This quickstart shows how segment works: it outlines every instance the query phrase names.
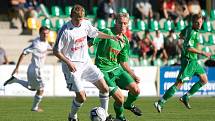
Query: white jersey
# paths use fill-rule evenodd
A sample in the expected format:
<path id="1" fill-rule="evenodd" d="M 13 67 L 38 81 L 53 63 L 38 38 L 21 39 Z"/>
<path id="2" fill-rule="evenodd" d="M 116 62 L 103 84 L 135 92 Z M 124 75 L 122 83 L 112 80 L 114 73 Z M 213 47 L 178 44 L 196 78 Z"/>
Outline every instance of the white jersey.
<path id="1" fill-rule="evenodd" d="M 88 53 L 87 37 L 94 38 L 97 36 L 98 36 L 98 29 L 92 26 L 92 25 L 89 20 L 84 20 L 80 23 L 82 24 L 78 27 L 75 27 L 72 23 L 71 21 L 70 21 L 63 26 L 59 32 L 58 35 L 55 45 L 53 49 L 56 51 L 61 52 L 70 60 L 74 62 L 87 62 L 91 61 L 90 57 Z"/>
<path id="2" fill-rule="evenodd" d="M 32 53 L 32 57 L 30 66 L 37 68 L 39 68 L 43 66 L 45 62 L 46 54 L 47 56 L 47 50 L 50 49 L 51 49 L 51 47 L 48 43 L 48 42 L 41 41 L 39 37 L 35 39 L 34 39 L 31 45 L 23 50 L 23 53 L 26 54 Z"/>

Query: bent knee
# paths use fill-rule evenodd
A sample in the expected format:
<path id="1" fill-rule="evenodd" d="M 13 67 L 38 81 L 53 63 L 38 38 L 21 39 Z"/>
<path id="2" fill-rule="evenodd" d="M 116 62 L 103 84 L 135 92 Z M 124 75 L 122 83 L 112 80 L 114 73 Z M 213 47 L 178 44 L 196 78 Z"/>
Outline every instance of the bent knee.
<path id="1" fill-rule="evenodd" d="M 134 95 L 139 95 L 140 94 L 140 90 L 137 84 L 134 84 L 129 87 L 129 92 L 130 92 Z"/>

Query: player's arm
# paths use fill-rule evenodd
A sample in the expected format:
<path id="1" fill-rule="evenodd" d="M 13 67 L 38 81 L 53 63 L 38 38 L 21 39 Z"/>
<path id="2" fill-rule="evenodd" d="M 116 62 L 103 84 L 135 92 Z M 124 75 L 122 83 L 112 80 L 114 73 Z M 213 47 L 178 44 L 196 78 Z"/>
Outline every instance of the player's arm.
<path id="1" fill-rule="evenodd" d="M 141 82 L 140 81 L 140 78 L 137 76 L 136 75 L 132 70 L 129 65 L 128 62 L 120 62 L 121 67 L 128 72 L 137 83 Z"/>
<path id="2" fill-rule="evenodd" d="M 54 48 L 53 51 L 54 55 L 62 61 L 67 64 L 71 72 L 75 72 L 76 70 L 76 68 L 74 64 L 66 57 L 65 56 L 64 54 L 60 52 L 55 50 Z"/>
<path id="3" fill-rule="evenodd" d="M 21 63 L 23 59 L 26 54 L 25 55 L 22 51 L 22 53 L 19 57 L 18 61 L 14 70 L 12 73 L 13 76 L 15 73 L 18 73 L 18 70 L 19 66 Z"/>
<path id="4" fill-rule="evenodd" d="M 190 47 L 189 49 L 188 47 L 188 51 L 202 55 L 207 56 L 205 57 L 210 57 L 211 55 L 212 54 L 208 52 L 204 52 L 195 48 Z"/>
<path id="5" fill-rule="evenodd" d="M 68 39 L 63 33 L 62 35 L 58 35 L 58 37 L 53 48 L 53 54 L 59 59 L 68 65 L 68 67 L 71 72 L 75 72 L 76 70 L 76 68 L 74 64 L 60 51 L 63 49 L 64 45 L 63 41 L 65 40 L 65 42 L 67 38 Z"/>
<path id="6" fill-rule="evenodd" d="M 98 32 L 98 37 L 97 35 L 96 39 L 93 40 L 88 42 L 88 47 L 90 47 L 96 43 L 99 43 L 98 42 L 97 39 L 98 41 L 98 38 L 100 38 L 99 41 L 102 41 L 104 39 L 111 39 L 117 41 L 122 39 L 118 36 L 109 35 L 103 32 L 99 31 Z M 96 40 L 97 42 L 96 41 L 95 43 Z"/>
<path id="7" fill-rule="evenodd" d="M 194 46 L 195 40 L 196 42 L 196 37 L 195 36 L 191 36 L 191 37 L 188 43 L 187 48 L 188 46 L 187 50 L 190 52 L 198 54 L 203 55 L 207 57 L 210 57 L 211 55 L 211 53 L 205 52 L 201 50 L 198 49 L 199 45 L 201 44 L 197 43 L 197 48 L 195 47 Z"/>

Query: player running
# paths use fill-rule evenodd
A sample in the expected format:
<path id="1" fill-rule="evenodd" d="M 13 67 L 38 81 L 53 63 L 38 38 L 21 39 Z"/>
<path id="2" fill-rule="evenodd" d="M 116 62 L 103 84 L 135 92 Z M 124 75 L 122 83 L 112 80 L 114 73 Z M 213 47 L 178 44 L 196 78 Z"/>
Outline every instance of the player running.
<path id="1" fill-rule="evenodd" d="M 211 53 L 207 53 L 197 49 L 199 44 L 198 40 L 199 34 L 199 30 L 201 27 L 203 22 L 201 14 L 194 14 L 192 18 L 192 26 L 189 26 L 184 29 L 180 34 L 180 38 L 183 43 L 181 59 L 181 68 L 175 84 L 170 87 L 165 93 L 161 99 L 154 103 L 155 108 L 156 108 L 159 113 L 161 112 L 164 105 L 167 101 L 170 98 L 174 95 L 176 91 L 180 89 L 184 82 L 189 81 L 192 77 L 194 75 L 198 75 L 198 76 L 200 80 L 193 85 L 190 90 L 179 99 L 186 107 L 186 108 L 191 109 L 189 102 L 190 97 L 195 93 L 203 86 L 208 82 L 208 79 L 204 69 L 198 62 L 198 57 L 197 59 L 198 54 L 203 55 L 207 57 L 211 57 Z"/>
<path id="2" fill-rule="evenodd" d="M 41 112 L 44 110 L 39 107 L 40 102 L 41 102 L 43 97 L 44 87 L 42 72 L 41 71 L 45 62 L 45 59 L 47 55 L 47 51 L 50 50 L 52 50 L 52 48 L 46 40 L 47 37 L 50 30 L 46 27 L 42 26 L 39 30 L 39 34 L 40 36 L 33 40 L 32 44 L 29 47 L 25 48 L 20 56 L 16 66 L 13 72 L 12 71 L 12 77 L 4 83 L 4 86 L 8 85 L 6 84 L 18 83 L 25 87 L 26 88 L 32 91 L 36 91 L 36 94 L 35 94 L 33 103 L 31 111 Z M 14 76 L 13 75 L 18 72 L 19 65 L 20 65 L 24 57 L 31 52 L 32 54 L 31 64 L 28 67 L 27 73 L 27 77 L 28 81 L 24 81 L 19 79 Z"/>

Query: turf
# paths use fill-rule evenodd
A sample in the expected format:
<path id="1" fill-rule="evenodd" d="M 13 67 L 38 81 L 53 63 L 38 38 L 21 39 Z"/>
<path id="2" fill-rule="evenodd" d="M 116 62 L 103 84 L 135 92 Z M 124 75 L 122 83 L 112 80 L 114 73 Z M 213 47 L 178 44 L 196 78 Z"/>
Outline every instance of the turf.
<path id="1" fill-rule="evenodd" d="M 126 110 L 124 115 L 131 121 L 215 121 L 215 97 L 195 97 L 191 98 L 190 102 L 193 108 L 190 110 L 185 108 L 183 104 L 179 102 L 177 97 L 170 99 L 160 114 L 157 112 L 153 106 L 154 101 L 158 99 L 157 97 L 141 97 L 135 104 L 142 109 L 143 113 L 142 117 L 137 117 L 130 112 Z M 68 112 L 70 111 L 71 97 L 45 97 L 41 104 L 41 106 L 45 111 L 41 113 L 31 112 L 30 110 L 32 102 L 32 97 L 0 97 L 0 121 L 67 121 Z M 99 106 L 99 102 L 98 98 L 94 97 L 88 97 L 87 100 L 79 112 L 79 117 L 81 121 L 89 121 L 89 113 L 90 109 L 96 106 Z M 112 106 L 113 102 L 112 98 L 109 105 L 109 110 L 111 114 L 115 114 Z"/>

